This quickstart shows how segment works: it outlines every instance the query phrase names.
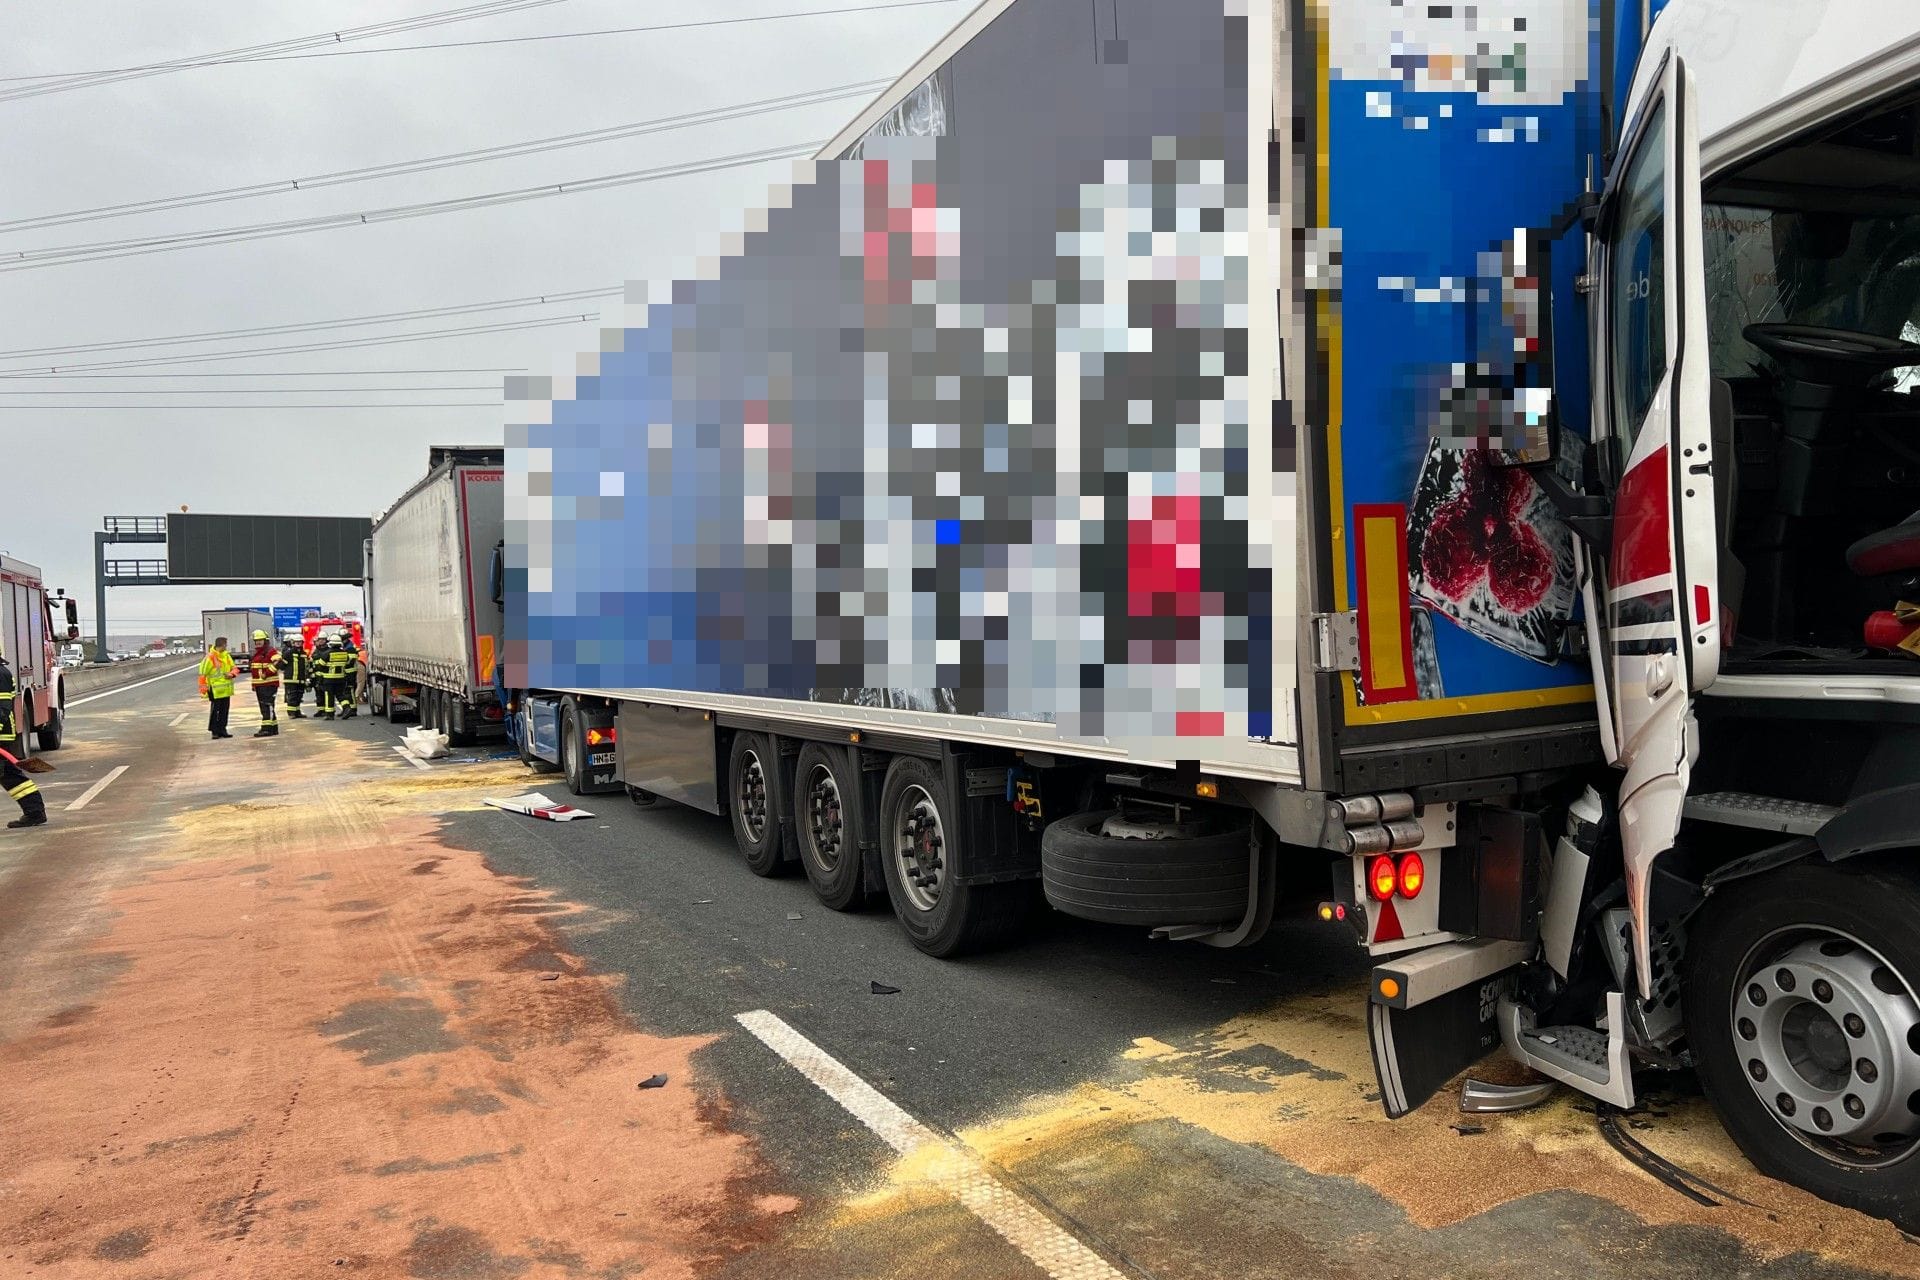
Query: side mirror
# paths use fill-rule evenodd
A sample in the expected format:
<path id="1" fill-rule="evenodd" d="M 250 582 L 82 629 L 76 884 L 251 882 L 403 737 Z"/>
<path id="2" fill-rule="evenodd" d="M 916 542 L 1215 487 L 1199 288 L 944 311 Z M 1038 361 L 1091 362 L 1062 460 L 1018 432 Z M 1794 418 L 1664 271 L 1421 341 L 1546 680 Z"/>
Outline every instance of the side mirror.
<path id="1" fill-rule="evenodd" d="M 490 599 L 497 608 L 504 610 L 505 566 L 504 561 L 504 542 L 495 544 L 490 562 L 488 579 Z"/>
<path id="2" fill-rule="evenodd" d="M 1583 445 L 1580 460 L 1583 485 L 1577 490 L 1553 463 L 1529 466 L 1528 470 L 1573 534 L 1603 556 L 1611 551 L 1613 513 L 1611 499 L 1596 495 L 1597 451 L 1591 443 Z"/>
<path id="3" fill-rule="evenodd" d="M 65 607 L 65 618 L 70 627 L 77 627 L 78 619 L 77 602 L 69 597 L 64 601 Z"/>

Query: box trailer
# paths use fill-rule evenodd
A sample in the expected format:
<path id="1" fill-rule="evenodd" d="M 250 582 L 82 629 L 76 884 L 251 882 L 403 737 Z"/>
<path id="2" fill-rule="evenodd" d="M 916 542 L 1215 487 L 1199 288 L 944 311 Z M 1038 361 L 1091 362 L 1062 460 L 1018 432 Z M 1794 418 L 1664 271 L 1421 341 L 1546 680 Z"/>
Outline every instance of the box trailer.
<path id="1" fill-rule="evenodd" d="M 64 738 L 65 687 L 59 646 L 78 637 L 77 603 L 62 592 L 48 593 L 41 570 L 29 563 L 0 554 L 0 652 L 12 670 L 15 686 L 13 713 L 21 739 L 15 754 L 59 750 Z"/>
<path id="2" fill-rule="evenodd" d="M 255 631 L 264 631 L 270 636 L 275 635 L 271 611 L 248 608 L 228 608 L 202 611 L 202 653 L 211 651 L 215 638 L 226 637 L 229 652 L 244 669 L 244 657 L 253 650 L 252 637 Z"/>
<path id="3" fill-rule="evenodd" d="M 503 618 L 498 569 L 502 536 L 504 458 L 499 448 L 443 448 L 430 451 L 430 471 L 373 524 L 366 552 L 366 579 L 368 699 L 372 711 L 393 718 L 411 715 L 427 726 L 444 729 L 456 743 L 470 743 L 483 734 L 500 734 L 502 714 L 495 681 Z"/>
<path id="4" fill-rule="evenodd" d="M 831 908 L 883 896 L 918 947 L 949 956 L 1019 929 L 1036 880 L 1053 909 L 1224 947 L 1260 937 L 1284 876 L 1328 877 L 1317 911 L 1375 956 L 1367 1019 L 1385 1108 L 1401 1115 L 1494 1047 L 1613 1106 L 1632 1105 L 1635 1066 L 1694 1063 L 1735 1139 L 1765 1170 L 1912 1226 L 1920 1199 L 1920 877 L 1920 639 L 1920 471 L 1912 467 L 1920 242 L 1920 17 L 1859 0 L 1383 4 L 1257 0 L 987 0 L 707 257 L 555 376 L 509 379 L 506 680 L 522 754 L 560 765 L 574 790 L 617 787 L 726 815 L 752 871 L 801 869 Z M 1477 1107 L 1528 1101 L 1476 1088 Z"/>

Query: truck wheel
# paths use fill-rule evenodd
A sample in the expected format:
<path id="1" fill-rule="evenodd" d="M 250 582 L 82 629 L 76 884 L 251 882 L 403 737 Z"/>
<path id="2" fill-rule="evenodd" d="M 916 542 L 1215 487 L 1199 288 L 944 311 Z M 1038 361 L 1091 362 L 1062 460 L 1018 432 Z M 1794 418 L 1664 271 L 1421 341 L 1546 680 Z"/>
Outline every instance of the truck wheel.
<path id="1" fill-rule="evenodd" d="M 916 949 L 942 959 L 988 948 L 1009 937 L 1023 920 L 1030 897 L 1020 884 L 984 885 L 956 883 L 952 877 L 952 849 L 949 843 L 951 808 L 938 767 L 913 756 L 896 757 L 887 771 L 880 807 L 882 858 L 888 892 L 897 919 Z"/>
<path id="2" fill-rule="evenodd" d="M 1714 893 L 1691 931 L 1683 973 L 1684 1015 L 1702 1086 L 1738 1147 L 1764 1172 L 1838 1203 L 1891 1220 L 1908 1230 L 1920 1229 L 1920 942 L 1912 923 L 1920 914 L 1920 884 L 1883 867 L 1855 869 L 1803 862 Z"/>
<path id="3" fill-rule="evenodd" d="M 562 701 L 558 717 L 557 742 L 560 766 L 568 791 L 575 796 L 584 795 L 585 772 L 584 751 L 577 737 L 579 720 L 574 702 L 569 698 Z"/>
<path id="4" fill-rule="evenodd" d="M 59 750 L 63 742 L 64 730 L 64 709 L 55 708 L 47 725 L 38 729 L 36 735 L 39 751 L 48 752 Z"/>
<path id="5" fill-rule="evenodd" d="M 1043 833 L 1041 847 L 1042 884 L 1048 902 L 1066 915 L 1093 921 L 1140 926 L 1220 924 L 1243 918 L 1249 891 L 1249 836 L 1246 828 L 1153 838 L 1125 838 L 1106 833 L 1107 822 L 1118 815 L 1114 809 L 1071 814 L 1050 824 Z"/>
<path id="6" fill-rule="evenodd" d="M 810 742 L 803 746 L 796 761 L 794 779 L 794 816 L 804 871 L 818 900 L 831 910 L 846 911 L 863 903 L 862 830 L 851 784 L 851 769 L 855 766 L 848 753 L 840 748 Z"/>
<path id="7" fill-rule="evenodd" d="M 729 758 L 728 777 L 728 803 L 735 839 L 749 867 L 757 876 L 769 877 L 778 874 L 780 867 L 780 829 L 773 803 L 776 764 L 769 741 L 762 734 L 741 732 L 734 736 Z"/>

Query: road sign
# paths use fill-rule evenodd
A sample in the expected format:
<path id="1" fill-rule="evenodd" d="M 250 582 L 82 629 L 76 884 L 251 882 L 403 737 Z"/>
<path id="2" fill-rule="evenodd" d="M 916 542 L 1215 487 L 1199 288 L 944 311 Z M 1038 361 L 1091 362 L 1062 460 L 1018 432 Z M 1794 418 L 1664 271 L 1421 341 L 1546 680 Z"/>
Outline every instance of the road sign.
<path id="1" fill-rule="evenodd" d="M 291 630 L 299 628 L 304 618 L 309 615 L 316 615 L 321 612 L 318 606 L 276 606 L 272 608 L 273 625 L 276 630 Z"/>

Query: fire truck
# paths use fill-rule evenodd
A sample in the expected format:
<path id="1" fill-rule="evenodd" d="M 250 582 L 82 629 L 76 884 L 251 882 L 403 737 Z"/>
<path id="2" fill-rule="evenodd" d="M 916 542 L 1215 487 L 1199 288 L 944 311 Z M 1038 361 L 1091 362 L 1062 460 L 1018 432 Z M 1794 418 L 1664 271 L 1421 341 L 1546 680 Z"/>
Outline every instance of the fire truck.
<path id="1" fill-rule="evenodd" d="M 60 748 L 64 733 L 64 674 L 59 664 L 59 645 L 79 638 L 77 604 L 61 590 L 49 595 L 39 567 L 0 554 L 0 651 L 10 663 L 16 686 L 14 709 L 27 747 L 49 752 Z"/>

